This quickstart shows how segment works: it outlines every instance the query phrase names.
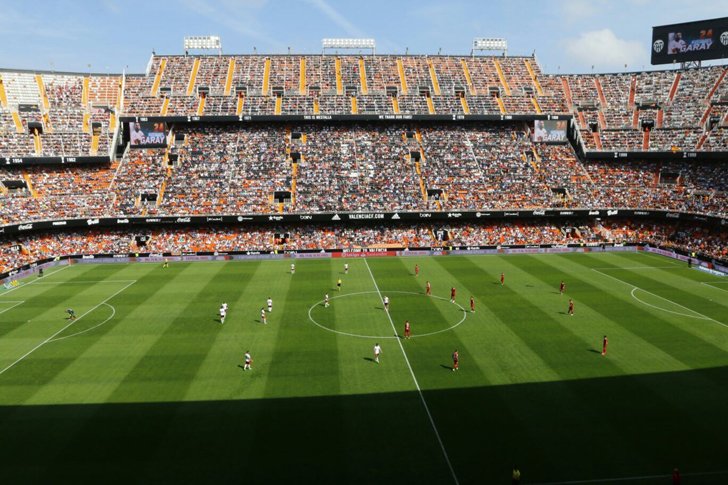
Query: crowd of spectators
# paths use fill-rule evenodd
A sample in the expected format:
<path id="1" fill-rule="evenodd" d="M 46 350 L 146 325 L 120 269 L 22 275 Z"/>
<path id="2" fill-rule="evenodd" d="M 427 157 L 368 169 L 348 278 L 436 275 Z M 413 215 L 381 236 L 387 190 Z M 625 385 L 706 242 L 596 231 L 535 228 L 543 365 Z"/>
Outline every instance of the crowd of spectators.
<path id="1" fill-rule="evenodd" d="M 667 162 L 579 161 L 570 145 L 549 145 L 532 142 L 526 123 L 500 124 L 477 123 L 455 126 L 440 124 L 272 125 L 268 124 L 183 126 L 176 128 L 170 148 L 129 149 L 117 166 L 56 168 L 41 167 L 23 171 L 18 167 L 0 171 L 0 182 L 27 179 L 31 191 L 0 194 L 0 215 L 6 223 L 63 217 L 81 217 L 107 215 L 179 215 L 202 214 L 285 213 L 450 210 L 482 210 L 611 207 L 672 210 L 724 216 L 728 213 L 728 168 L 723 164 L 688 160 Z M 51 198 L 66 197 L 69 203 L 61 204 Z"/>
<path id="2" fill-rule="evenodd" d="M 720 141 L 723 135 L 713 136 L 718 129 L 709 130 L 706 121 L 717 113 L 722 125 L 724 112 L 712 104 L 727 90 L 725 82 L 718 84 L 725 67 L 715 66 L 692 70 L 676 70 L 615 74 L 585 75 L 565 75 L 560 78 L 568 84 L 580 128 L 585 131 L 589 129 L 586 123 L 599 120 L 600 136 L 604 151 L 669 151 L 674 150 L 693 151 L 699 148 L 708 151 L 726 149 Z M 641 124 L 649 120 L 655 124 L 650 131 L 647 146 L 644 142 Z M 598 149 L 592 141 L 583 137 L 588 150 Z M 701 145 L 703 133 L 707 134 L 705 142 Z"/>
<path id="3" fill-rule="evenodd" d="M 137 253 L 165 253 L 294 250 L 424 247 L 478 246 L 500 246 L 548 244 L 642 243 L 679 249 L 718 259 L 728 259 L 728 236 L 725 232 L 695 225 L 663 223 L 637 223 L 627 220 L 617 220 L 604 224 L 598 221 L 559 222 L 539 221 L 432 224 L 362 225 L 355 226 L 321 225 L 257 226 L 214 226 L 199 228 L 149 228 L 130 230 L 98 230 L 49 232 L 29 235 L 0 243 L 0 273 L 42 259 L 82 254 Z M 141 243 L 138 236 L 145 236 L 145 242 Z"/>
<path id="4" fill-rule="evenodd" d="M 209 89 L 205 114 L 236 115 L 237 88 L 241 88 L 246 99 L 243 115 L 275 115 L 274 95 L 282 97 L 281 114 L 313 114 L 313 98 L 318 98 L 320 114 L 348 114 L 352 112 L 349 97 L 356 96 L 359 104 L 367 107 L 359 113 L 394 114 L 392 103 L 380 99 L 393 93 L 397 96 L 401 114 L 426 114 L 430 112 L 425 96 L 432 96 L 436 114 L 464 113 L 457 96 L 468 95 L 471 114 L 502 114 L 493 97 L 496 92 L 503 100 L 507 113 L 567 112 L 561 88 L 543 76 L 536 61 L 532 58 L 514 57 L 493 58 L 488 57 L 414 56 L 348 56 L 330 55 L 318 56 L 282 55 L 266 57 L 255 56 L 154 56 L 148 76 L 128 76 L 125 93 L 127 115 L 160 115 L 163 103 L 159 97 L 170 98 L 166 115 L 196 115 L 199 95 L 197 88 L 203 86 Z M 234 62 L 232 81 L 229 92 L 225 93 L 230 62 Z M 507 90 L 497 72 L 496 61 L 502 70 Z M 539 78 L 544 80 L 541 93 L 536 87 Z M 196 77 L 192 76 L 196 59 L 199 60 Z M 465 73 L 467 67 L 472 83 L 468 83 Z M 527 70 L 526 61 L 531 66 L 534 76 Z M 151 92 L 158 78 L 157 93 Z M 269 65 L 267 80 L 265 65 Z M 440 99 L 443 95 L 452 99 Z"/>

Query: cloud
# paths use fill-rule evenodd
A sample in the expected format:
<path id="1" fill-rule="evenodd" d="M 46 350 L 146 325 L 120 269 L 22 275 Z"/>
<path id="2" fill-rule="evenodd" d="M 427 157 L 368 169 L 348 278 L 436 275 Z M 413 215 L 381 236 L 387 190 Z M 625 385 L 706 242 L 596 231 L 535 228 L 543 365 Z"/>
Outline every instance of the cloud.
<path id="1" fill-rule="evenodd" d="M 343 15 L 336 10 L 324 0 L 308 0 L 309 3 L 315 7 L 331 20 L 334 23 L 346 32 L 349 36 L 360 38 L 366 37 L 363 31 L 357 27 Z"/>
<path id="2" fill-rule="evenodd" d="M 596 15 L 600 11 L 601 5 L 595 0 L 561 0 L 559 7 L 561 17 L 569 23 L 574 23 L 579 22 Z"/>
<path id="3" fill-rule="evenodd" d="M 577 39 L 567 39 L 566 44 L 566 52 L 576 61 L 582 64 L 584 68 L 594 65 L 600 70 L 611 69 L 623 69 L 626 63 L 629 67 L 648 63 L 649 55 L 643 43 L 638 41 L 620 39 L 609 28 L 582 33 Z"/>

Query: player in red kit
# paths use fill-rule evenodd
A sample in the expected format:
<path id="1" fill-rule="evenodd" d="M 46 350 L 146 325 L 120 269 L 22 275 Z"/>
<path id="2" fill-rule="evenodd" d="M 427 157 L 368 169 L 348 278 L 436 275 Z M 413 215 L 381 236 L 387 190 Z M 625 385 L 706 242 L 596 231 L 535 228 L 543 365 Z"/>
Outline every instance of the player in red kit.
<path id="1" fill-rule="evenodd" d="M 568 315 L 573 316 L 574 314 L 574 304 L 572 299 L 569 299 Z"/>
<path id="2" fill-rule="evenodd" d="M 419 274 L 419 265 L 416 264 L 415 267 L 414 272 L 415 270 L 415 276 L 418 276 Z"/>
<path id="3" fill-rule="evenodd" d="M 451 287 L 451 296 L 450 301 L 451 303 L 455 303 L 456 293 L 456 289 L 455 287 Z"/>
<path id="4" fill-rule="evenodd" d="M 608 340 L 606 334 L 603 338 L 603 347 L 601 355 L 604 356 L 605 356 L 607 352 Z"/>
<path id="5" fill-rule="evenodd" d="M 426 295 L 431 296 L 431 285 L 429 281 L 427 281 L 426 284 Z"/>
<path id="6" fill-rule="evenodd" d="M 471 312 L 475 312 L 475 303 L 474 298 L 472 295 L 470 298 L 470 308 Z"/>
<path id="7" fill-rule="evenodd" d="M 504 273 L 501 273 L 500 278 L 500 282 L 502 287 L 504 284 L 504 280 L 505 278 Z"/>
<path id="8" fill-rule="evenodd" d="M 457 371 L 459 368 L 459 353 L 457 349 L 452 353 L 453 364 L 452 371 Z"/>
<path id="9" fill-rule="evenodd" d="M 565 282 L 562 280 L 560 283 L 559 291 L 561 295 L 562 294 L 563 294 L 565 290 Z"/>
<path id="10" fill-rule="evenodd" d="M 409 339 L 411 335 L 411 328 L 410 323 L 407 319 L 405 322 L 404 329 L 404 337 L 407 339 Z"/>

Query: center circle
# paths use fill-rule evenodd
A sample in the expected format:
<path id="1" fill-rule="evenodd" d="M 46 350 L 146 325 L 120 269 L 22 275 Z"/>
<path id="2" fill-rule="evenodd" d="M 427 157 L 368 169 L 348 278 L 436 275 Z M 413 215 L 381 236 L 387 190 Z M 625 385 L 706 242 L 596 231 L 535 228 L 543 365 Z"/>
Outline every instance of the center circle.
<path id="1" fill-rule="evenodd" d="M 456 322 L 445 328 L 418 333 L 417 329 L 424 323 L 416 318 L 417 312 L 413 310 L 413 316 L 406 318 L 411 321 L 413 330 L 412 338 L 425 337 L 449 331 L 463 323 L 467 317 L 467 311 L 458 303 L 450 304 L 448 298 L 432 295 L 426 295 L 422 293 L 405 291 L 389 291 L 385 295 L 405 295 L 409 298 L 413 296 L 447 302 L 442 308 L 453 307 L 458 310 L 451 309 L 450 312 L 458 311 L 463 316 Z M 391 323 L 387 325 L 390 329 L 389 334 L 385 335 L 370 335 L 363 333 L 349 332 L 336 329 L 318 321 L 314 318 L 315 310 L 324 311 L 324 301 L 322 300 L 313 304 L 308 311 L 309 320 L 318 327 L 329 332 L 352 337 L 374 339 L 396 339 L 400 336 L 391 334 Z M 381 298 L 384 294 L 377 291 L 365 291 L 333 296 L 329 299 L 333 307 L 335 300 L 374 294 L 379 302 L 379 306 L 370 310 L 370 314 L 374 315 L 376 311 L 384 313 Z M 376 318 L 391 318 L 391 314 L 396 312 L 398 302 L 392 298 L 389 317 L 385 314 Z M 404 322 L 394 320 L 395 328 L 398 334 Z M 427 320 L 426 325 L 432 327 L 435 323 Z M 330 306 L 326 311 L 333 310 Z"/>

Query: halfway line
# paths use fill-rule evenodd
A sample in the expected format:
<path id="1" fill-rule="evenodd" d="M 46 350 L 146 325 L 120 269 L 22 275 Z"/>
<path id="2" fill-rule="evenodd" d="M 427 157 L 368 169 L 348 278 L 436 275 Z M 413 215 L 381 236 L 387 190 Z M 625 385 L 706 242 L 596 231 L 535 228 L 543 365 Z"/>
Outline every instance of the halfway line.
<path id="1" fill-rule="evenodd" d="M 431 413 L 425 399 L 404 348 L 400 339 L 396 338 L 405 359 L 408 368 L 420 397 L 420 398 L 435 434 L 438 442 L 455 484 L 459 485 L 459 482 L 444 445 Z M 363 258 L 381 302 L 382 298 L 382 295 L 377 283 L 369 266 L 366 258 Z M 398 334 L 389 312 L 385 310 L 388 319 L 396 336 Z"/>

